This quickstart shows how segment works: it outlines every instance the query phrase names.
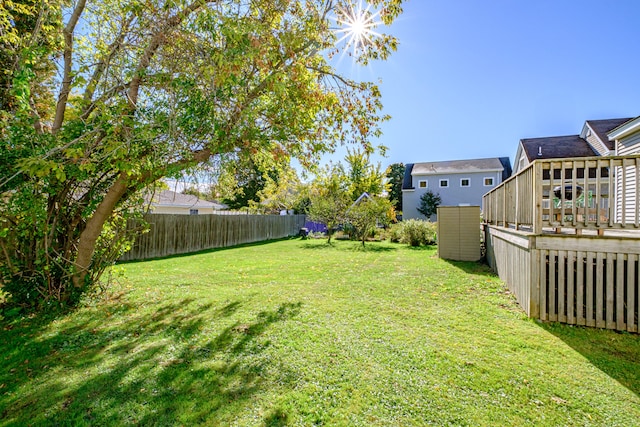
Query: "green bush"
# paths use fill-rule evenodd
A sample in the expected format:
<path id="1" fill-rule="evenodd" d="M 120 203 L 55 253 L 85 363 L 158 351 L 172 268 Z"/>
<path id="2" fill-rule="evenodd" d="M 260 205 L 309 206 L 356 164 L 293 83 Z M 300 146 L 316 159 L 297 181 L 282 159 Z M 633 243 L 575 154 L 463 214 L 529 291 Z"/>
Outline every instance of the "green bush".
<path id="1" fill-rule="evenodd" d="M 437 239 L 437 224 L 432 222 L 414 219 L 408 219 L 410 220 L 403 221 L 393 226 L 389 233 L 389 239 L 393 242 L 405 243 L 412 246 L 429 245 L 435 244 Z"/>

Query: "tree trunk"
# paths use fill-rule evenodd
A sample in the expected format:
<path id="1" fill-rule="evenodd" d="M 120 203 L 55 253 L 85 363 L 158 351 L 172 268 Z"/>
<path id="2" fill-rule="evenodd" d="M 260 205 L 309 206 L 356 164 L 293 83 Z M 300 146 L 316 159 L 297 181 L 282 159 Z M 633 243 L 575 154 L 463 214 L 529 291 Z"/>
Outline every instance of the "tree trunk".
<path id="1" fill-rule="evenodd" d="M 80 235 L 78 243 L 78 252 L 74 264 L 75 268 L 75 272 L 72 279 L 75 287 L 78 288 L 83 286 L 90 267 L 95 250 L 97 240 L 101 233 L 105 222 L 109 219 L 118 203 L 127 190 L 129 180 L 126 173 L 122 173 L 110 188 L 102 201 L 86 224 L 85 228 Z"/>

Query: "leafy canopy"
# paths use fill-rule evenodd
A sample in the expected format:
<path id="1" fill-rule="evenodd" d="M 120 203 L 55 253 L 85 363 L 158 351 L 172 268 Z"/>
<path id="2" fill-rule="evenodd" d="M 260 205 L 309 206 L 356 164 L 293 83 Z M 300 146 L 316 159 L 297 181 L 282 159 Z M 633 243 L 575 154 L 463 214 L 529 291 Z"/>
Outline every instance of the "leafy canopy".
<path id="1" fill-rule="evenodd" d="M 73 301 L 97 280 L 131 238 L 121 233 L 123 225 L 139 203 L 139 191 L 163 177 L 174 177 L 205 164 L 219 165 L 221 170 L 259 157 L 280 165 L 293 157 L 307 167 L 340 144 L 353 143 L 371 151 L 370 138 L 380 135 L 383 120 L 380 92 L 374 83 L 356 81 L 335 71 L 330 58 L 346 49 L 332 29 L 341 11 L 350 10 L 352 0 L 79 0 L 72 2 L 53 0 L 8 1 L 0 4 L 0 158 L 4 159 L 0 171 L 0 280 L 17 300 L 34 306 L 53 301 Z M 354 59 L 361 63 L 385 58 L 397 47 L 395 38 L 384 34 L 364 40 Z M 384 24 L 390 24 L 401 12 L 401 0 L 370 0 Z"/>

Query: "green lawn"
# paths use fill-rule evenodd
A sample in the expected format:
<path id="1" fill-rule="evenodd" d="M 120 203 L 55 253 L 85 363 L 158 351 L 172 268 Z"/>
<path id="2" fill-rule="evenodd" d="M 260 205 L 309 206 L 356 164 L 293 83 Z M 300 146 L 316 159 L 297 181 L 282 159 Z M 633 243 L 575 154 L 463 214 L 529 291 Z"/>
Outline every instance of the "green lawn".
<path id="1" fill-rule="evenodd" d="M 324 241 L 295 239 L 208 252 L 190 256 L 120 265 L 116 283 L 106 298 L 90 301 L 74 313 L 48 321 L 36 318 L 7 317 L 0 325 L 0 425 L 194 425 L 283 426 L 287 425 L 402 426 L 420 425 L 565 426 L 640 426 L 640 340 L 635 335 L 541 323 L 527 319 L 502 284 L 484 265 L 439 260 L 435 248 L 418 249 L 386 243 L 369 243 L 364 250 L 356 242 L 337 242 L 330 246 Z"/>

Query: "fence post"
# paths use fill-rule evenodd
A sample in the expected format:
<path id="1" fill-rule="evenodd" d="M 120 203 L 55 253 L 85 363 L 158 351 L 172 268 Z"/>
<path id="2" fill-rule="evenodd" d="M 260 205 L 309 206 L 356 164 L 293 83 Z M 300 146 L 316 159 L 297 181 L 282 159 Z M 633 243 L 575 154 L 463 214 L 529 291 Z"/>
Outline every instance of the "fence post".
<path id="1" fill-rule="evenodd" d="M 540 234 L 542 231 L 542 211 L 543 189 L 543 180 L 542 163 L 538 161 L 534 161 L 533 167 L 535 172 L 531 175 L 533 182 L 530 183 L 533 189 L 532 208 L 533 206 L 533 234 Z"/>

